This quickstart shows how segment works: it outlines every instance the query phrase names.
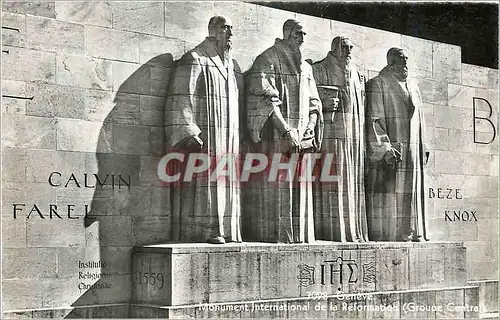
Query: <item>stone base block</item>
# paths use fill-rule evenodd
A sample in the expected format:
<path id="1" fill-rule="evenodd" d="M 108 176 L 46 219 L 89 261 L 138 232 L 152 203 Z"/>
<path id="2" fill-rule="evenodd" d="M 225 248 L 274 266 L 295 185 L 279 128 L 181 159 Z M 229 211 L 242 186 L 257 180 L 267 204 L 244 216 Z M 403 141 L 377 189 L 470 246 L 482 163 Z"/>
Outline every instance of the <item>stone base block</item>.
<path id="1" fill-rule="evenodd" d="M 314 297 L 314 295 L 326 295 L 352 293 L 361 293 L 453 287 L 466 285 L 466 250 L 462 243 L 455 242 L 437 243 L 379 243 L 347 244 L 328 242 L 319 242 L 314 244 L 284 244 L 252 243 L 219 245 L 201 244 L 175 244 L 155 245 L 135 248 L 133 255 L 133 303 L 172 306 L 284 298 L 288 299 Z"/>
<path id="2" fill-rule="evenodd" d="M 102 318 L 129 318 L 130 314 L 129 305 L 127 302 L 122 304 L 87 306 L 72 307 L 64 308 L 56 308 L 52 309 L 48 308 L 44 309 L 20 310 L 4 312 L 2 315 L 2 319 L 53 319 L 66 319 L 85 318 L 89 319 Z"/>
<path id="3" fill-rule="evenodd" d="M 132 304 L 130 308 L 132 318 L 164 318 L 173 319 L 196 318 L 287 318 L 291 319 L 300 318 L 318 319 L 322 318 L 369 319 L 377 318 L 392 319 L 452 319 L 479 318 L 478 295 L 478 287 L 464 287 L 424 290 L 415 290 L 369 293 L 365 293 L 349 295 L 338 295 L 312 299 L 307 298 L 252 301 L 231 303 L 191 305 L 187 306 L 167 306 Z"/>
<path id="4" fill-rule="evenodd" d="M 480 319 L 499 319 L 499 314 L 498 312 L 494 312 L 492 313 L 488 313 L 480 314 Z"/>
<path id="5" fill-rule="evenodd" d="M 3 312 L 1 319 L 31 319 L 46 318 L 50 319 L 57 318 L 61 319 L 65 317 L 72 312 L 72 308 L 60 308 L 56 309 L 43 309 L 35 310 L 37 309 L 29 310 L 20 310 Z"/>
<path id="6" fill-rule="evenodd" d="M 489 315 L 496 314 L 498 317 L 499 309 L 499 280 L 481 280 L 479 281 L 469 281 L 468 284 L 472 286 L 479 286 L 479 304 L 481 316 L 485 315 Z"/>

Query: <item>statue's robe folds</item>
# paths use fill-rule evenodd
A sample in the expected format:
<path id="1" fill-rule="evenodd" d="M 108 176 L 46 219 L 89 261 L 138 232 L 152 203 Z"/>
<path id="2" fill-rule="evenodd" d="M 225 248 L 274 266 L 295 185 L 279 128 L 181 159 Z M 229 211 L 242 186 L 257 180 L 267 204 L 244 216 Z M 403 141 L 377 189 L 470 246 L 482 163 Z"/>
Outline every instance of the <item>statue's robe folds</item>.
<path id="1" fill-rule="evenodd" d="M 333 170 L 338 178 L 338 182 L 325 182 L 317 181 L 314 185 L 315 207 L 314 205 L 316 239 L 348 242 L 359 242 L 368 241 L 368 236 L 365 205 L 364 177 L 365 163 L 365 136 L 364 132 L 365 112 L 365 90 L 364 79 L 351 64 L 346 70 L 341 61 L 330 52 L 324 60 L 313 64 L 312 68 L 317 85 L 335 86 L 340 89 L 339 96 L 341 102 L 338 110 L 334 111 L 323 105 L 323 111 L 325 126 L 321 152 L 323 155 L 322 159 L 326 159 L 326 154 L 333 154 Z M 346 82 L 346 71 L 350 80 Z M 322 94 L 320 89 L 320 98 Z"/>
<path id="2" fill-rule="evenodd" d="M 296 153 L 290 157 L 297 156 L 297 167 L 286 156 L 289 150 L 286 139 L 277 129 L 273 120 L 273 107 L 269 102 L 271 97 L 278 98 L 282 103 L 279 107 L 284 119 L 293 130 L 297 130 L 300 140 L 303 136 L 311 114 L 315 112 L 318 116 L 314 130 L 314 134 L 317 146 L 321 145 L 323 125 L 320 101 L 310 65 L 298 55 L 293 53 L 284 41 L 277 39 L 275 45 L 258 56 L 247 76 L 246 87 L 246 114 L 245 121 L 251 143 L 248 151 L 265 155 L 269 160 L 269 165 L 262 174 L 252 175 L 243 187 L 243 240 L 283 243 L 292 243 L 311 242 L 315 241 L 314 232 L 312 186 L 312 163 L 309 154 L 303 157 Z M 279 170 L 279 175 L 276 180 L 269 174 L 274 154 L 282 154 L 281 163 L 289 163 L 288 168 Z M 293 175 L 294 167 L 297 174 Z M 301 177 L 305 181 L 298 181 Z"/>
<path id="3" fill-rule="evenodd" d="M 367 83 L 367 101 L 366 118 L 368 173 L 366 179 L 367 212 L 369 236 L 370 240 L 379 241 L 390 241 L 427 240 L 426 230 L 425 201 L 423 166 L 427 161 L 428 157 L 424 143 L 425 129 L 420 93 L 416 84 L 409 80 L 405 82 L 398 81 L 387 67 Z M 401 151 L 402 161 L 394 168 L 384 162 L 383 158 L 386 152 L 391 146 Z"/>
<path id="4" fill-rule="evenodd" d="M 238 83 L 241 83 L 242 77 L 236 62 L 229 58 L 225 64 L 216 51 L 213 40 L 207 39 L 182 57 L 172 77 L 166 104 L 166 137 L 167 151 L 175 149 L 190 137 L 197 136 L 204 142 L 202 151 L 192 151 L 208 154 L 213 161 L 227 155 L 239 157 L 239 112 Z M 205 173 L 205 177 L 197 177 L 188 182 L 171 185 L 172 219 L 172 241 L 196 242 L 205 241 L 217 236 L 225 237 L 227 241 L 241 242 L 240 221 L 240 187 L 235 170 L 228 166 L 230 178 L 222 179 L 209 179 L 216 167 L 212 166 Z M 184 171 L 188 153 L 183 165 L 177 170 Z"/>

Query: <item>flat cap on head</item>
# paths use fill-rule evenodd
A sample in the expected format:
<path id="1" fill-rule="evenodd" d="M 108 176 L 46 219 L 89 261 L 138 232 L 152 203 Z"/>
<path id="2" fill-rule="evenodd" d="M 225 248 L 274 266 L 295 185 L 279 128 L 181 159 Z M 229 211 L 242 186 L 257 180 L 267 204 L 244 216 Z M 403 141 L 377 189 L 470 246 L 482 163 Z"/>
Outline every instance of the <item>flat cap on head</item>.
<path id="1" fill-rule="evenodd" d="M 303 29 L 302 28 L 302 24 L 300 22 L 293 19 L 287 19 L 283 25 L 283 38 L 286 39 L 287 39 L 294 30 L 294 29 L 299 28 Z M 305 34 L 305 32 L 302 33 Z"/>
<path id="2" fill-rule="evenodd" d="M 346 42 L 350 40 L 348 37 L 340 36 L 336 36 L 332 41 L 331 46 L 331 50 L 334 54 L 338 52 L 342 52 L 342 45 Z"/>
<path id="3" fill-rule="evenodd" d="M 392 65 L 394 62 L 395 58 L 399 56 L 404 52 L 405 52 L 404 49 L 395 47 L 393 47 L 388 50 L 386 58 L 387 59 L 387 63 L 388 65 Z"/>

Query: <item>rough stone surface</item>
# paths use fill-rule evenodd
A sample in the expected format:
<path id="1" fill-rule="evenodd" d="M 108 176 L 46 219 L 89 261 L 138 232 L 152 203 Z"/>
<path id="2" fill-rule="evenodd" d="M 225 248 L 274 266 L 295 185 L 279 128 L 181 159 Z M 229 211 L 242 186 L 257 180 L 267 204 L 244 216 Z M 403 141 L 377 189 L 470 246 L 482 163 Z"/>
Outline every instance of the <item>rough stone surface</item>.
<path id="1" fill-rule="evenodd" d="M 35 1 L 29 2 L 7 1 L 2 1 L 2 10 L 15 13 L 23 14 L 27 14 L 37 16 L 41 16 L 49 18 L 55 18 L 55 1 Z"/>
<path id="2" fill-rule="evenodd" d="M 489 73 L 489 69 L 487 68 L 477 66 L 468 64 L 462 64 L 462 84 L 467 86 L 476 87 L 481 87 L 488 88 Z"/>
<path id="3" fill-rule="evenodd" d="M 85 41 L 87 54 L 94 57 L 135 62 L 139 62 L 139 35 L 135 33 L 99 27 L 87 27 Z"/>
<path id="4" fill-rule="evenodd" d="M 110 61 L 82 56 L 58 55 L 57 58 L 57 84 L 62 85 L 74 86 L 84 88 L 108 90 L 112 88 L 111 65 Z"/>
<path id="5" fill-rule="evenodd" d="M 27 16 L 27 23 L 26 31 L 27 35 L 27 45 L 29 48 L 43 50 L 43 51 L 64 52 L 78 54 L 83 54 L 85 50 L 84 45 L 84 27 L 83 25 L 49 19 L 38 17 Z"/>
<path id="6" fill-rule="evenodd" d="M 432 42 L 427 40 L 402 35 L 402 47 L 407 50 L 410 57 L 409 64 L 409 72 L 414 75 L 428 78 L 432 77 L 432 62 L 433 58 L 432 51 Z"/>
<path id="7" fill-rule="evenodd" d="M 19 114 L 21 115 L 26 114 L 26 104 L 27 100 L 23 99 L 17 99 L 12 97 L 27 97 L 26 83 L 22 81 L 4 80 L 6 81 L 2 81 L 2 95 L 11 96 L 9 97 L 2 97 L 2 113 L 7 114 Z"/>
<path id="8" fill-rule="evenodd" d="M 11 80 L 30 81 L 34 81 L 54 83 L 56 79 L 56 56 L 54 52 L 47 52 L 22 48 L 4 46 L 4 50 L 9 50 L 9 54 L 3 54 L 2 69 L 3 79 Z"/>
<path id="9" fill-rule="evenodd" d="M 106 27 L 112 27 L 112 17 L 110 5 L 108 2 L 69 2 L 56 1 L 55 4 L 56 18 L 59 20 L 80 23 L 86 25 L 94 25 Z"/>
<path id="10" fill-rule="evenodd" d="M 74 151 L 91 152 L 95 152 L 98 144 L 101 146 L 99 152 L 110 152 L 112 147 L 111 124 L 105 124 L 98 122 L 93 122 L 76 119 L 59 119 L 57 126 L 57 146 L 58 150 Z"/>
<path id="11" fill-rule="evenodd" d="M 451 83 L 457 84 L 461 83 L 462 70 L 461 57 L 461 50 L 459 46 L 455 46 L 441 43 L 433 42 L 433 76 L 435 79 L 447 81 Z"/>
<path id="12" fill-rule="evenodd" d="M 466 257 L 465 248 L 458 243 L 441 243 L 419 245 L 383 244 L 340 245 L 280 245 L 249 243 L 248 244 L 213 247 L 202 244 L 198 246 L 182 245 L 162 245 L 137 248 L 133 258 L 133 274 L 140 274 L 144 272 L 167 275 L 163 286 L 136 279 L 134 285 L 134 302 L 167 305 L 174 305 L 244 301 L 266 299 L 307 297 L 307 292 L 318 290 L 327 294 L 372 292 L 453 287 L 465 285 L 466 277 L 465 261 Z M 364 250 L 368 253 L 375 251 L 375 255 L 363 255 Z M 175 292 L 186 292 L 190 294 L 179 295 Z"/>
<path id="13" fill-rule="evenodd" d="M 113 28 L 123 30 L 132 31 L 140 33 L 160 35 L 164 35 L 164 27 L 165 21 L 164 17 L 165 3 L 161 2 L 130 2 L 126 3 L 122 2 L 112 2 L 110 3 L 113 19 Z"/>
<path id="14" fill-rule="evenodd" d="M 56 132 L 57 120 L 53 118 L 36 117 L 13 115 L 4 115 L 2 118 L 2 137 L 5 147 L 24 148 L 49 149 L 56 149 Z"/>
<path id="15" fill-rule="evenodd" d="M 17 30 L 6 29 L 2 29 L 2 39 L 3 45 L 15 46 L 24 47 L 26 44 L 26 17 L 25 15 L 13 13 L 2 11 L 2 25 L 5 27 L 17 29 Z"/>
<path id="16" fill-rule="evenodd" d="M 457 318 L 477 318 L 478 313 L 461 311 L 460 307 L 466 305 L 477 307 L 478 288 L 471 286 L 462 286 L 462 287 L 439 290 L 416 291 L 410 290 L 397 293 L 381 293 L 373 295 L 360 295 L 358 300 L 348 300 L 346 296 L 331 296 L 326 299 L 290 299 L 249 302 L 241 301 L 230 303 L 211 304 L 211 308 L 204 308 L 197 305 L 189 305 L 165 309 L 158 305 L 135 304 L 131 306 L 131 313 L 132 317 L 151 318 L 270 318 L 288 318 L 292 319 L 305 318 L 338 318 L 350 319 L 354 318 L 365 319 L 383 318 L 388 319 L 439 319 L 445 315 Z M 412 303 L 417 305 L 416 300 L 424 306 L 438 306 L 438 300 L 442 309 L 436 317 L 437 311 L 426 311 L 431 308 L 420 310 L 414 310 L 406 306 Z M 447 311 L 446 299 L 452 299 L 454 305 L 458 307 L 458 311 L 454 312 Z M 381 307 L 385 308 L 382 312 Z"/>
<path id="17" fill-rule="evenodd" d="M 498 278 L 498 208 L 498 137 L 490 144 L 475 144 L 473 128 L 473 97 L 486 99 L 493 110 L 491 118 L 487 102 L 476 100 L 477 116 L 488 117 L 495 125 L 498 136 L 498 70 L 463 64 L 459 47 L 242 2 L 154 2 L 146 3 L 39 1 L 34 2 L 2 1 L 2 24 L 20 31 L 2 30 L 3 49 L 10 53 L 2 53 L 2 94 L 34 99 L 2 98 L 2 244 L 4 256 L 3 310 L 33 310 L 5 314 L 13 318 L 127 317 L 132 293 L 131 247 L 167 241 L 170 236 L 170 191 L 157 179 L 156 165 L 165 152 L 164 101 L 175 62 L 206 37 L 208 19 L 216 13 L 229 16 L 234 23 L 233 53 L 243 72 L 247 71 L 258 54 L 282 37 L 282 23 L 289 18 L 301 20 L 307 28 L 303 56 L 314 61 L 325 57 L 334 36 L 349 36 L 355 45 L 354 62 L 367 78 L 375 76 L 385 64 L 387 48 L 401 46 L 410 52 L 410 75 L 418 81 L 423 98 L 431 155 L 426 174 L 427 187 L 460 189 L 461 199 L 427 199 L 431 241 L 464 241 L 468 251 L 432 247 L 430 251 L 420 247 L 408 248 L 405 244 L 356 252 L 339 243 L 325 252 L 316 252 L 312 247 L 270 249 L 257 245 L 243 248 L 238 254 L 229 250 L 232 246 L 212 247 L 212 253 L 201 253 L 203 246 L 176 253 L 178 266 L 186 267 L 186 277 L 176 283 L 178 290 L 192 289 L 188 302 L 218 299 L 232 299 L 239 287 L 253 297 L 306 296 L 307 290 L 337 292 L 338 286 L 316 283 L 308 288 L 297 288 L 297 264 L 309 261 L 318 269 L 321 262 L 333 255 L 359 261 L 359 265 L 388 258 L 387 268 L 397 268 L 393 273 L 376 264 L 381 271 L 373 282 L 349 283 L 339 287 L 345 292 L 372 291 L 383 289 L 460 285 L 464 280 L 494 279 Z M 390 312 L 352 312 L 249 311 L 226 313 L 183 308 L 169 310 L 137 306 L 130 309 L 135 316 L 188 317 L 217 316 L 264 317 L 394 317 Z M 108 261 L 103 271 L 112 273 L 112 289 L 85 292 L 78 289 L 78 261 Z M 456 292 L 443 294 L 437 290 L 391 294 L 368 303 L 400 303 L 416 300 L 426 304 L 452 299 L 459 302 Z M 490 284 L 480 287 L 481 312 L 498 312 L 498 288 Z M 445 211 L 475 211 L 479 221 L 445 221 Z M 493 135 L 491 125 L 485 120 L 476 119 L 476 140 L 489 141 Z M 105 187 L 84 187 L 84 174 L 108 179 Z M 111 175 L 131 177 L 131 190 L 110 185 Z M 460 289 L 460 295 L 471 303 L 476 303 L 475 289 Z M 48 175 L 54 171 L 62 173 L 57 179 L 63 186 L 53 187 L 48 184 Z M 425 318 L 437 315 L 425 313 L 400 314 L 401 318 Z M 51 205 L 57 205 L 63 219 L 49 219 Z M 260 269 L 259 283 L 248 283 L 257 265 Z M 81 184 L 64 186 L 72 172 Z M 13 203 L 26 204 L 13 220 Z M 89 206 L 93 220 L 83 220 L 85 204 Z M 67 219 L 67 205 L 74 205 L 74 220 Z M 36 211 L 26 218 L 35 203 L 46 219 L 41 219 Z M 475 314 L 442 313 L 443 316 L 470 317 Z M 239 274 L 233 260 L 251 272 Z M 220 271 L 220 275 L 210 275 L 204 264 Z M 107 303 L 118 305 L 88 308 L 84 306 Z M 145 294 L 157 294 L 156 288 L 146 289 Z M 341 305 L 339 300 L 330 298 L 326 302 Z M 287 304 L 302 304 L 306 302 L 291 300 Z M 418 261 L 419 268 L 414 269 L 412 261 Z M 194 284 L 191 279 L 205 279 Z"/>
<path id="18" fill-rule="evenodd" d="M 187 2 L 183 3 L 179 2 L 174 2 L 165 7 L 165 31 L 164 36 L 172 38 L 185 39 L 189 41 L 198 42 L 203 40 L 207 35 L 207 25 L 209 20 L 213 15 L 213 9 L 214 3 L 210 1 L 200 3 L 196 2 Z M 182 16 L 179 12 L 183 12 Z"/>
<path id="19" fill-rule="evenodd" d="M 380 71 L 387 63 L 386 55 L 389 48 L 394 47 L 402 47 L 402 36 L 398 34 L 385 31 L 368 28 L 364 28 L 364 35 L 363 50 L 364 58 L 366 62 L 366 68 L 368 69 Z"/>

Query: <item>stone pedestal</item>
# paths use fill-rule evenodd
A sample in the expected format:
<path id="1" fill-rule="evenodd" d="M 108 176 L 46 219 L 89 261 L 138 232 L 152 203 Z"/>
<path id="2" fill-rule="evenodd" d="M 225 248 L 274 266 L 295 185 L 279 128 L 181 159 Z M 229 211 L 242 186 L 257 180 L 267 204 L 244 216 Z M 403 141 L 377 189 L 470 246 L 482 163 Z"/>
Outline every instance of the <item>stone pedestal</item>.
<path id="1" fill-rule="evenodd" d="M 475 281 L 469 281 L 468 284 L 470 286 L 477 286 L 479 290 L 479 310 L 481 318 L 485 318 L 499 319 L 499 298 L 498 294 L 499 282 L 498 280 L 477 280 Z"/>
<path id="2" fill-rule="evenodd" d="M 172 319 L 189 318 L 251 318 L 255 319 L 268 318 L 307 318 L 316 319 L 320 318 L 369 319 L 379 318 L 406 319 L 451 319 L 478 318 L 480 313 L 466 310 L 466 305 L 477 305 L 478 287 L 464 286 L 463 287 L 422 290 L 412 290 L 385 292 L 378 292 L 370 294 L 348 295 L 338 295 L 330 296 L 324 299 L 279 299 L 258 302 L 207 304 L 183 306 L 162 307 L 153 305 L 131 304 L 131 318 L 168 318 Z"/>
<path id="3" fill-rule="evenodd" d="M 462 318 L 472 313 L 466 310 L 448 310 L 445 305 L 450 301 L 457 305 L 474 304 L 478 296 L 478 287 L 466 285 L 466 250 L 462 243 L 456 242 L 422 243 L 378 243 L 346 244 L 327 242 L 320 242 L 313 244 L 276 244 L 252 243 L 219 245 L 199 244 L 175 244 L 155 245 L 136 248 L 133 255 L 133 300 L 131 306 L 131 316 L 136 317 L 227 317 L 253 317 L 269 315 L 287 318 L 329 316 L 329 312 L 341 317 L 362 316 L 361 312 L 382 312 L 392 318 L 404 317 L 408 314 L 430 317 L 431 313 L 437 317 L 438 310 L 415 314 L 410 312 L 402 313 L 405 305 L 412 302 L 428 305 L 444 305 L 443 318 L 448 311 Z M 343 303 L 379 306 L 393 306 L 391 311 L 365 307 L 360 310 L 343 310 Z M 307 305 L 311 310 L 304 310 Z"/>

